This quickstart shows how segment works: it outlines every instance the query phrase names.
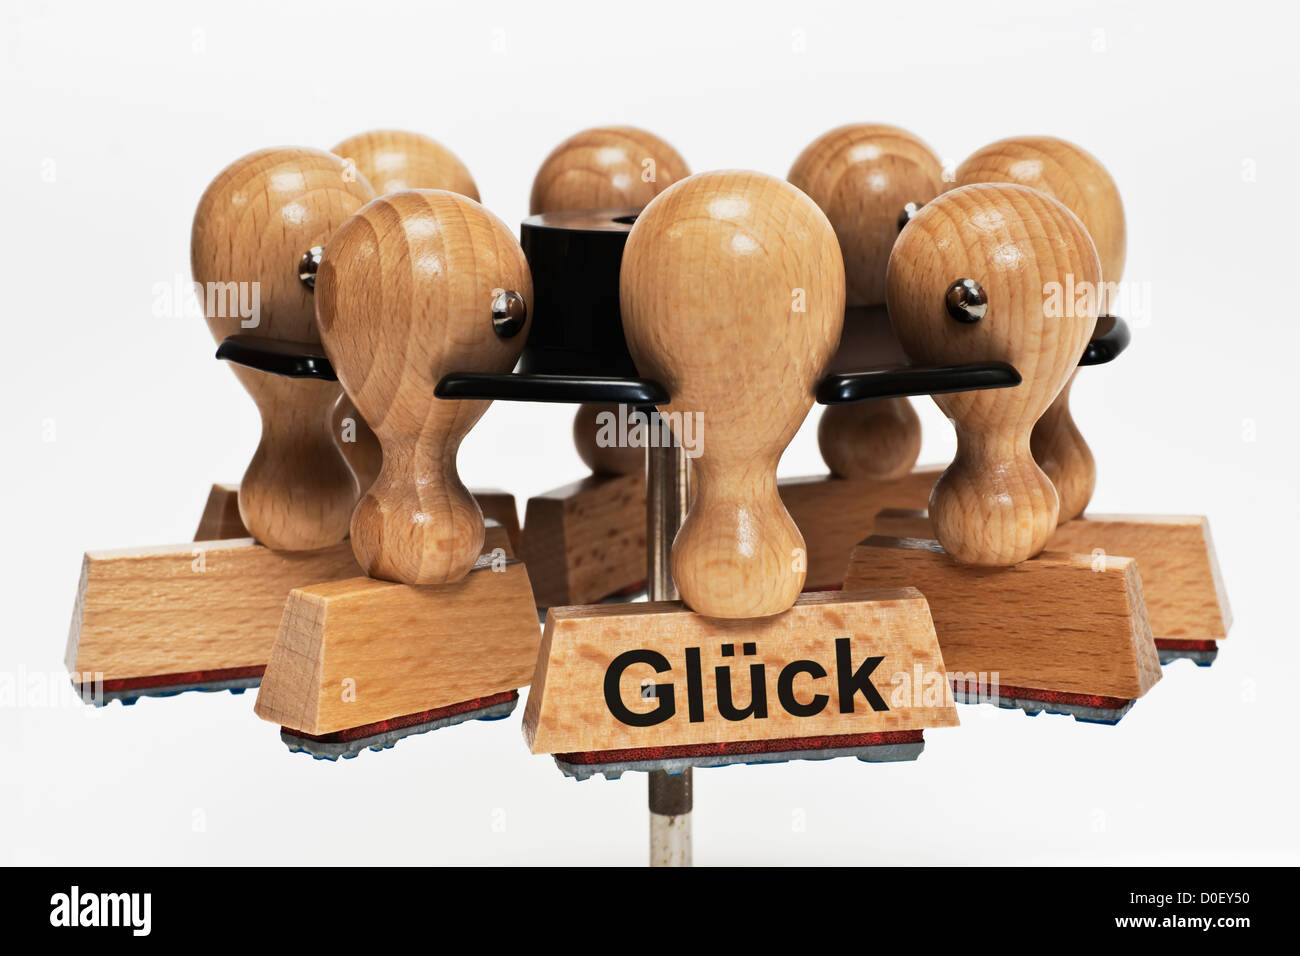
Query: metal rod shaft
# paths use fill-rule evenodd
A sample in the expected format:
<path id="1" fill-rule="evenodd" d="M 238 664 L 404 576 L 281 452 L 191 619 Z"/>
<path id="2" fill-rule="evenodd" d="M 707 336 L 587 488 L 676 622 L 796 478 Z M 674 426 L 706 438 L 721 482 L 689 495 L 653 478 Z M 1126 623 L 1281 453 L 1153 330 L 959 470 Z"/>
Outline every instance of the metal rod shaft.
<path id="1" fill-rule="evenodd" d="M 647 451 L 647 592 L 650 601 L 672 601 L 679 596 L 671 574 L 670 559 L 672 543 L 685 517 L 689 504 L 689 459 L 678 444 L 670 439 L 666 423 L 662 423 L 657 414 L 652 414 L 651 441 Z M 690 866 L 692 862 L 691 824 L 692 796 L 692 772 L 688 767 L 683 773 L 673 775 L 659 770 L 649 774 L 650 866 Z"/>

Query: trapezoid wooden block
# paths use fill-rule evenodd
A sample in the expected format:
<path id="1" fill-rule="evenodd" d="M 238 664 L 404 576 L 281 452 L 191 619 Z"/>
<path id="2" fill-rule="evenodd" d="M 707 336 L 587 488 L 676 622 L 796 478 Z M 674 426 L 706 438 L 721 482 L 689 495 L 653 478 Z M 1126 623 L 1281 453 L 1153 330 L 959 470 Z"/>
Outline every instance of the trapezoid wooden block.
<path id="1" fill-rule="evenodd" d="M 844 579 L 844 571 L 854 546 L 870 534 L 875 516 L 882 508 L 893 507 L 927 508 L 931 491 L 944 467 L 925 466 L 899 479 L 882 482 L 821 476 L 784 479 L 777 484 L 782 500 L 804 538 L 807 554 L 806 590 L 813 590 L 840 586 Z"/>
<path id="2" fill-rule="evenodd" d="M 239 485 L 235 483 L 217 483 L 212 486 L 194 537 L 195 541 L 225 540 L 250 537 L 240 515 L 238 504 L 238 493 Z"/>
<path id="3" fill-rule="evenodd" d="M 1137 564 L 1133 558 L 1048 552 L 1008 568 L 962 566 L 947 555 L 937 541 L 874 535 L 855 547 L 845 580 L 845 588 L 914 586 L 927 597 L 947 669 L 957 684 L 1078 695 L 1127 702 L 1140 698 L 1160 679 L 1160 665 L 1147 616 Z"/>
<path id="4" fill-rule="evenodd" d="M 304 735 L 328 735 L 516 690 L 528 684 L 535 666 L 540 630 L 528 576 L 523 564 L 512 560 L 498 567 L 484 560 L 459 583 L 434 587 L 414 587 L 361 576 L 294 589 L 288 595 L 254 710 L 262 718 Z"/>
<path id="5" fill-rule="evenodd" d="M 632 592 L 644 586 L 646 578 L 646 534 L 645 481 L 642 475 L 592 476 L 532 498 L 527 502 L 521 554 L 530 571 L 539 608 L 591 604 L 616 594 Z"/>
<path id="6" fill-rule="evenodd" d="M 362 575 L 349 542 L 312 552 L 273 551 L 248 538 L 86 552 L 65 653 L 65 663 L 87 700 L 95 703 L 195 689 L 218 689 L 256 686 L 264 670 L 277 633 L 287 595 L 294 588 Z M 492 520 L 485 523 L 485 553 L 514 557 L 505 529 Z"/>
<path id="7" fill-rule="evenodd" d="M 293 587 L 360 574 L 348 542 L 314 552 L 276 552 L 247 538 L 85 553 L 65 659 L 76 685 L 110 699 L 151 691 L 188 689 L 205 685 L 251 686 L 261 674 L 274 639 L 286 596 Z"/>
<path id="8" fill-rule="evenodd" d="M 1231 626 L 1231 612 L 1206 518 L 1202 516 L 1101 514 L 1084 516 L 1059 525 L 1048 544 L 1048 549 L 1086 555 L 1100 554 L 1133 557 L 1137 562 L 1151 629 L 1159 647 L 1180 642 L 1215 642 L 1225 639 Z M 899 509 L 882 510 L 875 523 L 874 533 L 884 536 L 926 538 L 932 534 L 928 515 L 923 511 Z"/>
<path id="9" fill-rule="evenodd" d="M 790 610 L 764 619 L 732 620 L 702 617 L 675 601 L 550 609 L 524 718 L 524 734 L 533 753 L 621 752 L 683 746 L 795 740 L 910 731 L 956 725 L 957 717 L 926 601 L 915 589 L 804 594 Z"/>

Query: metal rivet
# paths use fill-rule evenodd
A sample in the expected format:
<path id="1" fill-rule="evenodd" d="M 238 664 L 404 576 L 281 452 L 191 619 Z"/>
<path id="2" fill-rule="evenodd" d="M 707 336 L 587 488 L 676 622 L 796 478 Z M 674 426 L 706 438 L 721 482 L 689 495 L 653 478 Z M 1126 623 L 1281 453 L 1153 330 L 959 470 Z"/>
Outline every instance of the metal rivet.
<path id="1" fill-rule="evenodd" d="M 323 247 L 315 245 L 302 255 L 299 264 L 299 278 L 303 285 L 314 291 L 315 277 L 322 259 Z"/>
<path id="2" fill-rule="evenodd" d="M 964 278 L 954 281 L 948 288 L 945 299 L 947 310 L 952 319 L 965 323 L 977 323 L 986 315 L 988 299 L 987 295 L 981 285 L 973 279 Z"/>
<path id="3" fill-rule="evenodd" d="M 918 214 L 924 203 L 908 202 L 904 206 L 897 219 L 897 226 L 900 231 Z"/>
<path id="4" fill-rule="evenodd" d="M 501 290 L 494 296 L 491 306 L 493 329 L 498 337 L 505 339 L 515 336 L 523 329 L 527 314 L 526 302 L 518 292 L 511 290 Z"/>

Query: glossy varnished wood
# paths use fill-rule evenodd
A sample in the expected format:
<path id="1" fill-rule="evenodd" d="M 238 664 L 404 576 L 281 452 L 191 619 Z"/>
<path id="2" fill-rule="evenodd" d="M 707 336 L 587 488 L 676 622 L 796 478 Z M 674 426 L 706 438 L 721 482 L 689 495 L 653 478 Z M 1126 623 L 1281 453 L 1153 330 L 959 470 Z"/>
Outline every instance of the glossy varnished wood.
<path id="1" fill-rule="evenodd" d="M 374 195 L 366 179 L 347 174 L 343 161 L 333 154 L 314 149 L 282 148 L 251 153 L 223 170 L 203 194 L 193 220 L 191 258 L 194 279 L 203 286 L 256 283 L 261 306 L 256 325 L 248 327 L 236 308 L 204 310 L 215 341 L 240 333 L 309 344 L 319 343 L 311 291 L 299 280 L 299 260 L 309 248 L 323 245 L 341 224 Z M 239 508 L 246 529 L 268 548 L 311 551 L 343 540 L 357 492 L 353 475 L 335 441 L 332 418 L 341 390 L 335 382 L 284 378 L 236 366 L 234 372 L 256 402 L 262 417 L 262 439 L 240 485 Z"/>
<path id="2" fill-rule="evenodd" d="M 638 371 L 664 384 L 672 398 L 668 413 L 700 416 L 702 453 L 693 460 L 697 496 L 672 549 L 671 572 L 685 603 L 700 614 L 728 618 L 762 617 L 792 606 L 804 583 L 804 542 L 776 492 L 776 462 L 810 410 L 815 388 L 839 340 L 844 308 L 844 264 L 830 223 L 812 200 L 788 183 L 754 172 L 724 171 L 696 175 L 670 188 L 645 209 L 632 229 L 623 258 L 620 295 L 625 332 Z"/>
<path id="3" fill-rule="evenodd" d="M 1126 221 L 1118 188 L 1104 166 L 1091 154 L 1074 144 L 1053 137 L 1026 136 L 1004 139 L 977 150 L 956 170 L 959 185 L 983 182 L 1019 183 L 1054 197 L 1072 211 L 1082 222 L 1096 246 L 1104 284 L 1121 281 L 1126 253 Z M 1059 521 L 1064 522 L 1081 516 L 1090 500 L 1095 486 L 1096 466 L 1092 453 L 1072 417 L 1068 403 L 1074 375 L 1033 430 L 1031 446 L 1035 458 L 1057 488 L 1061 502 Z M 1104 295 L 1099 306 L 1104 315 L 1110 307 Z"/>
<path id="4" fill-rule="evenodd" d="M 925 204 L 944 190 L 942 162 L 922 139 L 900 128 L 883 124 L 852 124 L 833 129 L 810 144 L 795 161 L 787 179 L 810 196 L 829 217 L 844 255 L 846 274 L 846 303 L 850 308 L 882 306 L 885 301 L 886 271 L 889 255 L 899 231 L 899 217 L 907 203 Z M 921 444 L 920 419 L 906 397 L 826 408 L 818 427 L 818 445 L 831 472 L 838 477 L 877 480 L 899 479 L 915 465 Z M 845 322 L 845 336 L 850 335 L 852 315 Z"/>
<path id="5" fill-rule="evenodd" d="M 378 196 L 411 189 L 440 189 L 458 193 L 476 201 L 480 199 L 476 183 L 467 167 L 450 149 L 426 135 L 404 130 L 381 129 L 368 131 L 349 137 L 333 147 L 332 152 L 352 162 L 358 172 L 368 180 Z"/>
<path id="6" fill-rule="evenodd" d="M 951 556 L 963 564 L 1010 566 L 1040 553 L 1057 523 L 1059 500 L 1053 484 L 1032 459 L 1029 434 L 1077 365 L 1096 323 L 1095 302 L 1083 301 L 1080 308 L 1059 316 L 1048 316 L 1048 283 L 1099 282 L 1100 270 L 1095 249 L 1081 222 L 1059 202 L 1027 187 L 1002 184 L 978 184 L 948 191 L 925 206 L 900 234 L 888 267 L 888 309 L 900 343 L 915 363 L 936 365 L 986 361 L 1006 361 L 1018 369 L 1024 381 L 1018 387 L 934 396 L 934 400 L 954 424 L 958 439 L 957 457 L 936 485 L 929 506 L 938 539 Z M 960 322 L 950 315 L 945 301 L 951 284 L 965 278 L 979 283 L 988 297 L 987 312 L 979 322 Z"/>
<path id="7" fill-rule="evenodd" d="M 687 164 L 672 146 L 653 134 L 631 126 L 613 126 L 589 129 L 573 135 L 557 146 L 543 162 L 533 182 L 529 205 L 531 214 L 574 210 L 643 207 L 657 195 L 688 174 Z"/>
<path id="8" fill-rule="evenodd" d="M 498 289 L 514 290 L 531 304 L 531 280 L 522 252 L 505 224 L 475 202 L 444 191 L 409 191 L 378 198 L 340 229 L 327 245 L 315 288 L 322 341 L 348 394 L 377 435 L 383 450 L 382 472 L 357 506 L 351 525 L 352 542 L 364 571 L 373 577 L 416 585 L 444 584 L 461 579 L 477 559 L 483 543 L 482 513 L 455 472 L 458 445 L 490 403 L 436 399 L 433 388 L 448 371 L 507 372 L 514 366 L 528 332 L 526 327 L 512 338 L 499 338 L 494 331 L 490 306 Z"/>
<path id="9" fill-rule="evenodd" d="M 368 131 L 348 138 L 333 147 L 332 152 L 340 156 L 371 184 L 378 196 L 411 189 L 442 189 L 458 193 L 476 201 L 480 198 L 475 182 L 463 162 L 447 148 L 430 137 L 410 131 L 384 129 Z M 340 441 L 342 450 L 357 477 L 359 488 L 364 493 L 378 476 L 382 463 L 382 452 L 376 436 L 345 394 L 336 413 L 336 434 L 341 434 L 340 420 L 349 418 L 353 420 L 352 441 Z"/>

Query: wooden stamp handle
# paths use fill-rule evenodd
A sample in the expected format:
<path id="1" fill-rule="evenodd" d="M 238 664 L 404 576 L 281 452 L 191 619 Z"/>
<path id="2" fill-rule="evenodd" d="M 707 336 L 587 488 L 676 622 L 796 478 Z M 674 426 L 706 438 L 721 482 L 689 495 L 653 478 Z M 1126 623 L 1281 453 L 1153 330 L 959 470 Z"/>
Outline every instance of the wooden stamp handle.
<path id="1" fill-rule="evenodd" d="M 699 614 L 727 618 L 772 616 L 791 607 L 802 589 L 806 565 L 803 539 L 776 492 L 776 463 L 812 406 L 814 391 L 839 340 L 844 310 L 844 264 L 830 223 L 812 200 L 788 183 L 754 172 L 724 171 L 696 175 L 673 186 L 646 207 L 631 230 L 622 264 L 620 299 L 629 348 L 640 373 L 664 383 L 672 399 L 666 410 L 673 431 L 694 460 L 696 499 L 673 545 L 671 566 L 682 600 Z"/>
<path id="2" fill-rule="evenodd" d="M 922 206 L 944 191 L 942 162 L 926 143 L 906 130 L 883 124 L 853 124 L 833 129 L 810 144 L 797 158 L 788 175 L 789 181 L 809 195 L 828 216 L 842 248 L 846 267 L 846 304 L 852 309 L 881 306 L 885 302 L 887 262 L 906 209 Z M 834 476 L 886 481 L 907 474 L 916 462 L 921 446 L 920 420 L 907 398 L 828 407 L 819 421 L 818 442 L 824 459 Z M 853 318 L 846 318 L 845 340 L 854 335 Z M 844 341 L 842 350 L 855 343 Z"/>
<path id="3" fill-rule="evenodd" d="M 1126 226 L 1122 202 L 1116 184 L 1097 158 L 1072 143 L 1051 137 L 1029 136 L 1001 140 L 975 151 L 957 170 L 958 185 L 985 182 L 1019 183 L 1055 198 L 1077 216 L 1091 237 L 1100 261 L 1103 285 L 1098 296 L 1099 315 L 1108 313 L 1110 284 L 1121 281 L 1126 253 Z M 1074 380 L 1073 375 L 1034 428 L 1031 449 L 1036 460 L 1054 484 L 1060 497 L 1059 522 L 1064 522 L 1081 516 L 1092 496 L 1096 478 L 1096 462 L 1071 413 L 1068 400 Z"/>
<path id="4" fill-rule="evenodd" d="M 904 350 L 917 363 L 950 364 L 977 361 L 1007 361 L 1020 371 L 1023 383 L 1013 388 L 939 395 L 933 398 L 953 423 L 959 439 L 956 458 L 934 487 L 929 508 L 939 542 L 960 563 L 1007 567 L 1040 553 L 1057 523 L 1060 502 L 1054 486 L 1032 458 L 1030 432 L 1075 370 L 1096 324 L 1097 304 L 1085 297 L 1064 307 L 1050 296 L 1052 289 L 1096 287 L 1101 273 L 1096 252 L 1083 224 L 1058 201 L 1024 186 L 979 183 L 949 191 L 922 209 L 901 232 L 888 266 L 888 298 L 891 319 Z"/>
<path id="5" fill-rule="evenodd" d="M 300 264 L 305 252 L 323 245 L 336 229 L 374 195 L 365 178 L 349 177 L 340 158 L 320 150 L 288 148 L 259 151 L 237 161 L 220 173 L 203 195 L 193 222 L 191 257 L 194 277 L 203 293 L 206 320 L 216 341 L 243 332 L 290 342 L 319 343 L 310 289 L 300 280 Z M 313 550 L 336 544 L 345 537 L 357 490 L 352 474 L 334 439 L 332 416 L 342 391 L 336 383 L 284 378 L 236 366 L 235 372 L 258 406 L 263 425 L 261 441 L 239 488 L 239 510 L 249 532 L 269 548 L 285 550 Z"/>
<path id="6" fill-rule="evenodd" d="M 532 286 L 522 251 L 507 226 L 477 203 L 447 191 L 415 190 L 386 195 L 369 204 L 337 231 L 325 249 L 316 285 L 316 301 L 322 342 L 347 393 L 377 435 L 384 461 L 378 478 L 362 497 L 350 522 L 353 546 L 359 564 L 369 576 L 414 585 L 437 585 L 461 581 L 480 556 L 484 538 L 483 515 L 456 472 L 456 457 L 461 441 L 490 405 L 485 401 L 436 399 L 435 384 L 449 371 L 503 373 L 513 368 L 527 336 Z"/>

